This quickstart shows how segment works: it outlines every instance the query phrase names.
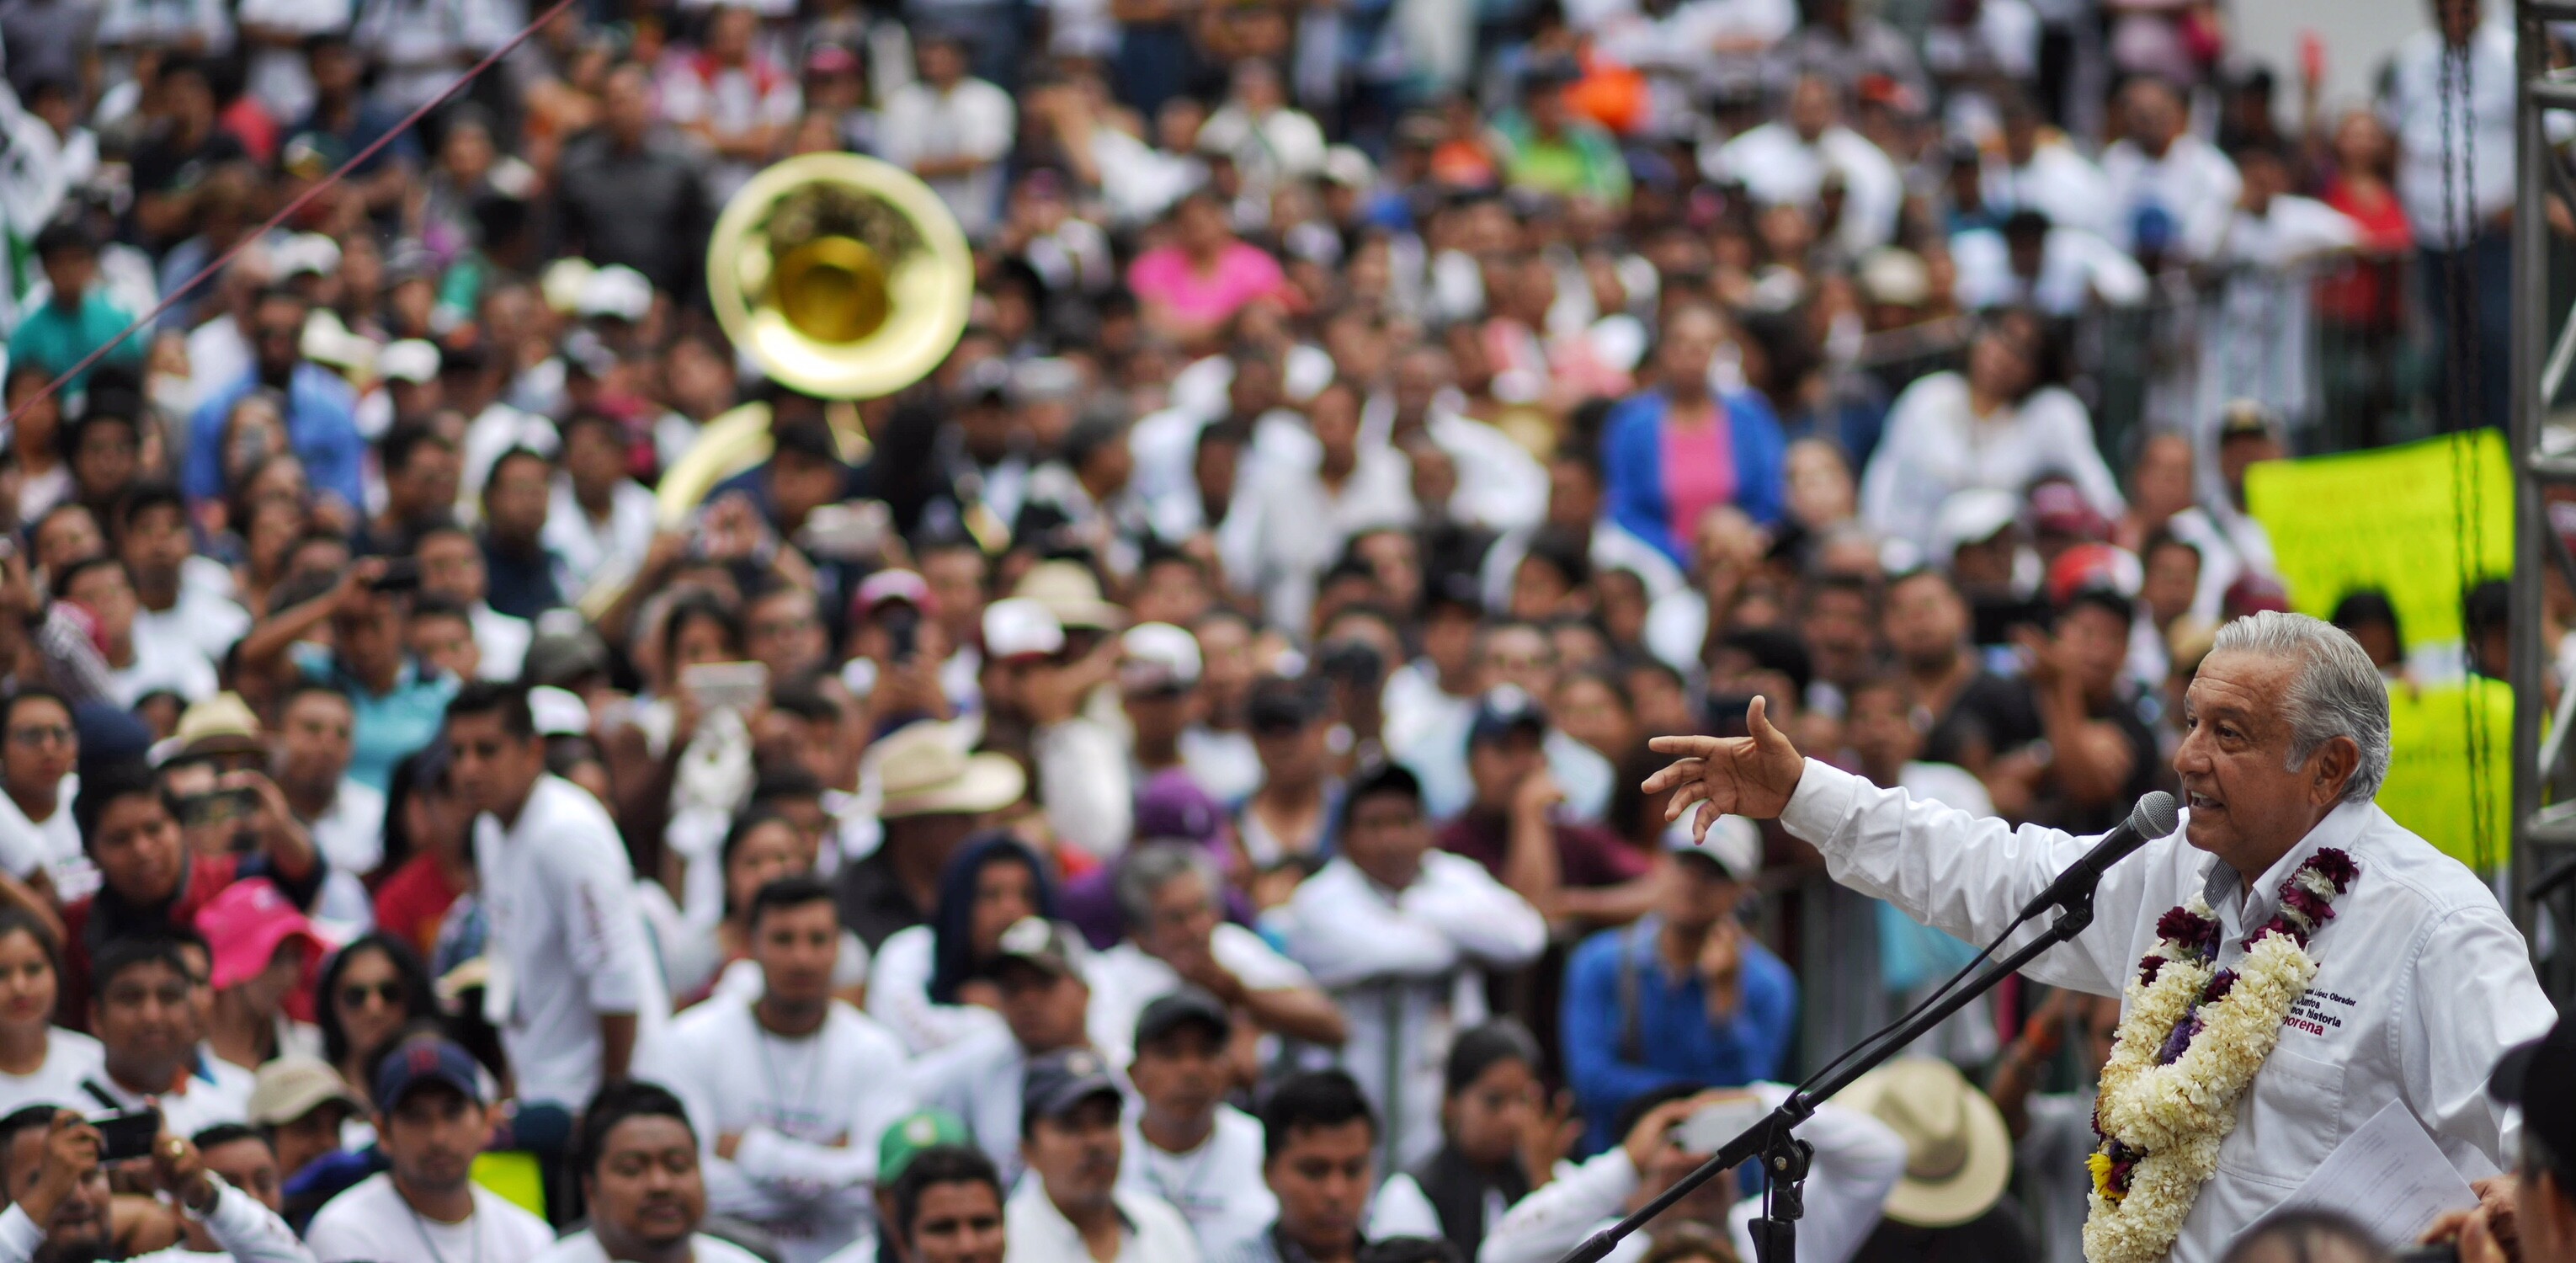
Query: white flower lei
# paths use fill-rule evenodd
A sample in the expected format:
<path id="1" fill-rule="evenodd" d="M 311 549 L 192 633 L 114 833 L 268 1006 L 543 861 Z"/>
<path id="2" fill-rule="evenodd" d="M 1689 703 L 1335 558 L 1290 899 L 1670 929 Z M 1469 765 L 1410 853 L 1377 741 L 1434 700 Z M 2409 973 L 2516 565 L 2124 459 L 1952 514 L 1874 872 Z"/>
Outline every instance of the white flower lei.
<path id="1" fill-rule="evenodd" d="M 2171 1248 L 2235 1121 L 2235 1103 L 2277 1044 L 2283 1020 L 2317 971 L 2304 943 L 2331 911 L 2328 906 L 2357 870 L 2342 852 L 2322 851 L 2282 884 L 2282 913 L 2248 937 L 2248 953 L 2233 973 L 2216 969 L 2217 925 L 2209 907 L 2196 897 L 2159 921 L 2160 938 L 2125 991 L 2127 1008 L 2102 1075 L 2094 1124 L 2104 1143 L 2087 1161 L 2095 1183 L 2082 1239 L 2087 1263 L 2155 1263 Z M 2314 906 L 2314 916 L 2293 903 L 2294 888 Z M 2181 1031 L 2182 1048 L 2168 1048 L 2188 1021 L 2198 1029 Z"/>

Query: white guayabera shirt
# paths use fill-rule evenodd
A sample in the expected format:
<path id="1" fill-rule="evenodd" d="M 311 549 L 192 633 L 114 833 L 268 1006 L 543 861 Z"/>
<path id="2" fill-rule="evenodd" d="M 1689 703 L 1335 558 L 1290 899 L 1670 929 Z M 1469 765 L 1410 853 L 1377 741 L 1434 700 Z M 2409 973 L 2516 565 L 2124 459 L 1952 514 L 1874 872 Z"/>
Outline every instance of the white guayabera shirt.
<path id="1" fill-rule="evenodd" d="M 2025 972 L 2043 983 L 2104 995 L 2119 995 L 2156 939 L 2157 918 L 2194 895 L 2205 897 L 2222 926 L 2221 967 L 2237 966 L 2246 929 L 2273 917 L 2280 883 L 2321 848 L 2340 848 L 2359 865 L 2359 877 L 2332 905 L 2334 917 L 2310 939 L 2320 970 L 2284 1025 L 2281 1041 L 2238 1103 L 2236 1123 L 2172 1250 L 2173 1263 L 2217 1260 L 2234 1237 L 2287 1198 L 2343 1139 L 2392 1100 L 2402 1100 L 2465 1178 L 2489 1177 L 2510 1164 L 2516 1127 L 2484 1091 L 2490 1070 L 2504 1050 L 2545 1034 L 2556 1017 L 2529 967 L 2525 941 L 2475 875 L 2367 803 L 2341 804 L 2245 890 L 2236 871 L 2175 835 L 2154 841 L 2107 872 L 2096 894 L 2097 919 L 2080 937 L 2045 954 Z M 1822 852 L 1834 879 L 1970 941 L 1985 943 L 2096 840 L 1941 808 L 1811 760 L 1780 822 Z M 2016 943 L 2040 931 L 2038 923 L 2015 933 Z"/>

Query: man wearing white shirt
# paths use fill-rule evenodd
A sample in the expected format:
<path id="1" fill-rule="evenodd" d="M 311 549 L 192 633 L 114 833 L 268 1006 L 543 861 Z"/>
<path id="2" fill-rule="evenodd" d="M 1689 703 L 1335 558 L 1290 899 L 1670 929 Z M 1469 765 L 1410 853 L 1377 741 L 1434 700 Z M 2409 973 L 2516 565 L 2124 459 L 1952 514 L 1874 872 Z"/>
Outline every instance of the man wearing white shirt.
<path id="1" fill-rule="evenodd" d="M 708 1208 L 708 1191 L 701 1173 L 699 1140 L 679 1099 L 652 1083 L 631 1082 L 608 1086 L 583 1112 L 577 1157 L 589 1227 L 558 1242 L 536 1256 L 538 1263 L 757 1263 L 759 1257 L 730 1242 L 696 1231 Z"/>
<path id="2" fill-rule="evenodd" d="M 1672 1133 L 1696 1112 L 1731 1100 L 1768 1109 L 1787 1099 L 1790 1088 L 1761 1082 L 1747 1088 L 1694 1093 L 1686 1085 L 1670 1089 L 1661 1102 L 1646 1108 L 1622 1142 L 1522 1198 L 1487 1234 L 1479 1254 L 1480 1263 L 1548 1263 L 1614 1222 L 1632 1206 L 1667 1188 L 1702 1163 L 1710 1154 L 1690 1151 Z M 1908 1165 L 1905 1144 L 1893 1131 L 1869 1116 L 1826 1103 L 1796 1133 L 1814 1147 L 1804 1191 L 1807 1212 L 1797 1228 L 1798 1257 L 1808 1263 L 1847 1263 L 1868 1239 L 1880 1216 L 1880 1207 Z M 1634 1263 L 1646 1255 L 1657 1235 L 1694 1222 L 1728 1237 L 1740 1258 L 1757 1258 L 1750 1225 L 1762 1208 L 1762 1197 L 1738 1198 L 1731 1174 L 1709 1180 L 1610 1252 L 1607 1263 Z"/>
<path id="3" fill-rule="evenodd" d="M 1311 461 L 1263 460 L 1250 471 L 1217 536 L 1225 571 L 1239 589 L 1258 595 L 1273 625 L 1305 629 L 1318 578 L 1352 538 L 1374 527 L 1409 527 L 1415 516 L 1409 460 L 1391 447 L 1369 447 L 1360 442 L 1360 400 L 1354 386 L 1336 381 L 1312 399 L 1307 410 L 1316 450 Z"/>
<path id="4" fill-rule="evenodd" d="M 2007 98 L 2001 109 L 2002 152 L 1985 157 L 1981 171 L 1981 187 L 1986 206 L 2000 214 L 2027 208 L 2045 214 L 2053 224 L 2098 233 L 2108 231 L 2108 188 L 2102 171 L 2061 133 L 2043 130 L 2045 121 L 2028 97 L 2015 93 Z"/>
<path id="5" fill-rule="evenodd" d="M 2350 217 L 2322 202 L 2293 194 L 2292 172 L 2285 153 L 2265 146 L 2248 146 L 2237 151 L 2242 191 L 2212 249 L 2211 261 L 2223 277 L 2203 306 L 2198 377 L 2202 403 L 2195 415 L 2214 418 L 2226 402 L 2255 399 L 2294 428 L 2312 423 L 2310 295 L 2321 271 L 2357 247 L 2362 230 Z"/>
<path id="6" fill-rule="evenodd" d="M 751 1221 L 772 1234 L 786 1263 L 813 1263 L 857 1239 L 870 1220 L 869 1190 L 876 1178 L 877 1138 L 912 1108 L 911 1070 L 895 1037 L 831 993 L 842 933 L 831 887 L 819 877 L 795 876 L 773 881 L 758 891 L 748 912 L 751 956 L 762 974 L 761 994 L 749 1003 L 719 995 L 683 1014 L 639 1053 L 639 1073 L 681 1096 L 702 1141 L 705 1190 L 716 1211 Z"/>
<path id="7" fill-rule="evenodd" d="M 2150 280 L 2135 260 L 2099 236 L 2081 229 L 2054 226 L 2048 216 L 2034 208 L 2019 208 L 1995 229 L 1972 229 L 1953 236 L 1950 245 L 1957 276 L 1953 289 L 1961 305 L 1975 310 L 2025 304 L 2057 317 L 2078 316 L 2096 303 L 2112 307 L 2135 307 L 2150 296 Z"/>
<path id="8" fill-rule="evenodd" d="M 191 996 L 203 966 L 192 967 L 178 938 L 162 935 L 116 937 L 96 949 L 92 964 L 89 1027 L 102 1044 L 101 1073 L 81 1082 L 82 1104 L 117 1110 L 156 1108 L 166 1130 L 187 1135 L 220 1123 L 244 1123 L 253 1082 L 251 1072 L 200 1050 L 199 1022 Z"/>
<path id="9" fill-rule="evenodd" d="M 424 1036 L 401 1043 L 385 1056 L 374 1088 L 376 1143 L 390 1167 L 337 1194 L 315 1214 L 305 1237 L 321 1263 L 526 1263 L 554 1245 L 554 1235 L 542 1219 L 472 1181 L 470 1168 L 489 1138 L 492 1119 L 481 1068 L 463 1048 L 445 1039 Z"/>
<path id="10" fill-rule="evenodd" d="M 1229 1051 L 1235 1027 L 1228 1009 L 1205 991 L 1186 987 L 1157 999 L 1145 1008 L 1134 1029 L 1136 1054 L 1129 1071 L 1140 1101 L 1124 1123 L 1121 1186 L 1168 1202 L 1186 1218 L 1205 1258 L 1221 1258 L 1238 1245 L 1260 1235 L 1277 1217 L 1278 1204 L 1263 1178 L 1263 1130 L 1259 1122 L 1223 1100 L 1235 1066 Z"/>
<path id="11" fill-rule="evenodd" d="M 1786 118 L 1750 129 L 1716 149 L 1703 151 L 1701 166 L 1711 179 L 1740 181 L 1761 205 L 1816 206 L 1828 178 L 1839 178 L 1845 198 L 1834 241 L 1848 255 L 1855 258 L 1893 239 L 1904 194 L 1903 179 L 1883 150 L 1839 122 L 1840 90 L 1825 74 L 1811 72 L 1800 75 L 1789 93 Z"/>
<path id="12" fill-rule="evenodd" d="M 641 566 L 657 526 L 655 495 L 627 474 L 625 441 L 619 421 L 595 411 L 577 410 L 563 422 L 561 468 L 554 478 L 542 541 L 563 563 L 563 572 L 573 580 L 563 596 L 576 603 L 589 587 L 612 578 L 629 575 Z"/>
<path id="13" fill-rule="evenodd" d="M 306 825 L 333 872 L 362 878 L 374 874 L 382 859 L 386 803 L 384 793 L 346 776 L 354 751 L 354 710 L 348 694 L 330 681 L 302 680 L 290 686 L 279 716 L 275 779 L 297 819 Z"/>
<path id="14" fill-rule="evenodd" d="M 67 701 L 42 687 L 25 687 L 0 700 L 0 864 L 13 876 L 68 903 L 89 895 L 97 887 L 97 872 L 85 852 L 71 806 L 78 794 L 78 735 Z"/>
<path id="15" fill-rule="evenodd" d="M 2417 262 L 2438 346 L 2448 348 L 2455 304 L 2466 301 L 2477 345 L 2488 347 L 2483 380 L 2470 389 L 2481 410 L 2473 424 L 2503 424 L 2509 395 L 2508 331 L 2512 248 L 2505 221 L 2513 207 L 2517 163 L 2515 124 L 2519 73 L 2512 25 L 2485 22 L 2479 5 L 2463 0 L 2434 0 L 2433 27 L 2411 36 L 2395 53 L 2379 109 L 2398 140 L 2397 192 L 2419 251 Z M 2566 114 L 2545 115 L 2553 144 L 2564 138 Z M 2446 423 L 2452 405 L 2437 391 Z"/>
<path id="16" fill-rule="evenodd" d="M 926 31 L 918 38 L 919 79 L 894 89 L 887 97 L 878 133 L 883 157 L 914 172 L 938 193 L 970 237 L 980 237 L 995 225 L 1000 209 L 1002 162 L 1013 144 L 1017 114 L 1010 96 L 992 83 L 968 76 L 967 50 L 953 33 Z"/>
<path id="17" fill-rule="evenodd" d="M 1200 988 L 1230 1008 L 1241 1008 L 1256 1029 L 1324 1047 L 1337 1047 L 1348 1034 L 1341 1012 L 1301 965 L 1277 952 L 1254 931 L 1224 920 L 1222 877 L 1204 849 L 1194 844 L 1165 842 L 1141 847 L 1121 861 L 1114 890 L 1130 936 L 1096 958 L 1090 968 L 1092 1028 L 1122 1041 L 1151 1003 L 1189 987 Z M 1113 1060 L 1123 1060 L 1126 1049 L 1111 1049 Z"/>
<path id="18" fill-rule="evenodd" d="M 489 569 L 482 549 L 472 533 L 450 521 L 442 521 L 421 531 L 415 542 L 423 593 L 446 597 L 464 608 L 480 657 L 480 676 L 486 680 L 509 681 L 518 679 L 534 630 L 530 620 L 499 613 L 488 603 Z"/>
<path id="19" fill-rule="evenodd" d="M 128 709 L 147 692 L 170 691 L 191 703 L 203 700 L 217 691 L 217 677 L 212 663 L 190 639 L 161 628 L 146 626 L 136 621 L 140 606 L 129 574 L 121 560 L 104 556 L 88 558 L 65 567 L 54 583 L 59 596 L 93 613 L 109 674 L 111 700 Z"/>
<path id="20" fill-rule="evenodd" d="M 1545 945 L 1546 927 L 1538 912 L 1471 859 L 1434 849 L 1418 779 L 1402 766 L 1388 763 L 1352 781 L 1341 803 L 1340 854 L 1298 889 L 1282 912 L 1280 926 L 1288 952 L 1329 990 L 1348 1016 L 1351 1035 L 1339 1058 L 1389 1122 L 1378 1142 L 1396 1166 L 1411 1167 L 1437 1149 L 1444 1068 L 1452 1036 L 1485 1018 L 1483 969 L 1515 969 L 1535 959 Z"/>
<path id="21" fill-rule="evenodd" d="M 490 920 L 493 979 L 486 990 L 486 1015 L 499 1030 L 521 1100 L 578 1107 L 605 1081 L 624 1078 L 639 1034 L 638 1020 L 668 1009 L 634 894 L 635 878 L 623 844 L 605 809 L 587 790 L 545 772 L 545 743 L 536 733 L 524 689 L 478 682 L 463 688 L 447 707 L 445 726 L 454 790 L 480 812 L 474 827 L 480 897 Z"/>
<path id="22" fill-rule="evenodd" d="M 98 1131 L 74 1112 L 32 1105 L 0 1119 L 0 1184 L 12 1203 L 0 1217 L 0 1263 L 97 1258 L 114 1249 L 108 1182 L 101 1162 L 103 1142 Z M 314 1256 L 272 1208 L 213 1173 L 205 1156 L 187 1139 L 164 1131 L 155 1142 L 150 1168 L 153 1185 L 177 1204 L 189 1236 L 209 1238 L 214 1250 L 195 1250 L 185 1241 L 168 1249 L 125 1257 L 137 1263 L 314 1263 Z"/>
<path id="23" fill-rule="evenodd" d="M 2162 80 L 2142 75 L 2125 85 L 2118 101 L 2124 136 L 2104 150 L 2102 168 L 2107 184 L 2107 238 L 2122 250 L 2134 253 L 2141 250 L 2140 223 L 2151 212 L 2162 217 L 2175 237 L 2163 250 L 2188 260 L 2205 257 L 2242 190 L 2235 165 L 2212 145 L 2187 131 L 2187 112 L 2177 88 Z"/>
<path id="24" fill-rule="evenodd" d="M 212 577 L 188 565 L 196 553 L 183 501 L 175 486 L 162 481 L 138 485 L 117 507 L 117 548 L 134 584 L 138 605 L 135 621 L 137 638 L 152 642 L 185 641 L 211 662 L 218 661 L 251 626 L 249 615 L 212 583 L 229 587 L 230 575 L 218 565 Z"/>
<path id="25" fill-rule="evenodd" d="M 2303 952 L 2318 967 L 2234 1109 L 2237 1123 L 2217 1146 L 2214 1175 L 2199 1187 L 2172 1249 L 2176 1263 L 2211 1261 L 2246 1227 L 2286 1199 L 2349 1134 L 2391 1102 L 2401 1102 L 2464 1176 L 2494 1176 L 2513 1155 L 2518 1127 L 2483 1091 L 2487 1072 L 2506 1048 L 2541 1034 L 2554 1016 L 2531 971 L 2527 945 L 2478 878 L 2388 818 L 2371 800 L 2388 768 L 2387 688 L 2365 651 L 2341 631 L 2309 617 L 2267 611 L 2225 626 L 2185 697 L 2185 740 L 2172 759 L 2188 808 L 2181 830 L 2107 872 L 2094 898 L 2101 915 L 2088 930 L 2026 969 L 2036 980 L 2094 994 L 2119 994 L 2159 942 L 2168 910 L 2196 897 L 2210 906 L 2217 946 L 2209 965 L 2246 969 L 2245 938 L 2276 920 L 2313 925 Z M 1754 703 L 1747 739 L 1656 738 L 1654 748 L 1682 759 L 1647 782 L 1648 793 L 1674 786 L 1675 814 L 1698 806 L 1697 827 L 1721 812 L 1780 819 L 1790 834 L 1819 848 L 1833 877 L 1968 940 L 1990 941 L 2091 842 L 2050 830 L 1972 818 L 1803 759 Z M 2284 913 L 2280 891 L 2337 860 L 2351 866 L 2326 919 Z"/>
<path id="26" fill-rule="evenodd" d="M 1188 1221 L 1162 1199 L 1120 1184 L 1122 1091 L 1097 1054 L 1082 1048 L 1049 1053 L 1029 1063 L 1022 1088 L 1022 1152 L 1032 1178 L 1023 1179 L 1004 1207 L 1009 1244 L 1004 1263 L 1063 1263 L 1088 1258 L 1100 1263 L 1199 1263 L 1200 1251 Z"/>

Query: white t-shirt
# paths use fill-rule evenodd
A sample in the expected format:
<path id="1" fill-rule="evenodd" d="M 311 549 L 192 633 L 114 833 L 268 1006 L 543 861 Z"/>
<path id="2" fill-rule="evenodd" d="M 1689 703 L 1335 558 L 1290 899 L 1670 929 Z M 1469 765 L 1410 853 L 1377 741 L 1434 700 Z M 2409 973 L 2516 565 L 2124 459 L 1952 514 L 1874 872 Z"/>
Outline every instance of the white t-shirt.
<path id="1" fill-rule="evenodd" d="M 536 1256 L 534 1263 L 610 1263 L 609 1257 L 591 1230 L 584 1230 L 557 1242 Z M 720 1238 L 698 1232 L 691 1239 L 691 1263 L 761 1263 L 759 1256 Z"/>
<path id="2" fill-rule="evenodd" d="M 479 653 L 478 675 L 486 680 L 513 681 L 520 675 L 526 652 L 533 639 L 533 624 L 528 620 L 500 613 L 484 603 L 477 603 L 468 613 L 468 619 Z"/>
<path id="3" fill-rule="evenodd" d="M 526 1263 L 556 1246 L 554 1235 L 544 1220 L 479 1185 L 470 1188 L 474 1213 L 462 1223 L 445 1224 L 416 1213 L 402 1198 L 388 1173 L 377 1173 L 332 1198 L 317 1212 L 306 1233 L 306 1242 L 320 1263 Z"/>
<path id="4" fill-rule="evenodd" d="M 1143 1011 L 1152 1001 L 1181 989 L 1184 980 L 1170 965 L 1127 940 L 1096 956 L 1088 973 L 1092 989 L 1088 1020 L 1095 1039 L 1115 1063 L 1123 1066 L 1132 1059 L 1135 1026 Z M 1312 986 L 1314 981 L 1306 969 L 1269 946 L 1257 933 L 1230 922 L 1221 922 L 1211 934 L 1210 953 L 1217 963 L 1235 975 L 1249 991 L 1269 991 Z"/>
<path id="5" fill-rule="evenodd" d="M 901 929 L 885 939 L 873 957 L 865 999 L 868 1015 L 898 1036 L 913 1055 L 926 1055 L 974 1035 L 1005 1030 L 998 1012 L 976 1005 L 934 1003 L 927 994 L 934 968 L 935 932 L 928 924 Z"/>
<path id="6" fill-rule="evenodd" d="M 183 1137 L 219 1124 L 248 1122 L 248 1101 L 256 1082 L 253 1072 L 216 1057 L 200 1045 L 190 1075 L 182 1081 L 179 1091 L 154 1094 L 137 1093 L 111 1079 L 104 1068 L 79 1080 L 80 1102 L 103 1104 L 101 1095 L 123 1109 L 150 1107 L 160 1110 L 166 1132 Z"/>
<path id="7" fill-rule="evenodd" d="M 331 807 L 309 825 L 314 842 L 332 871 L 362 877 L 374 872 L 382 860 L 384 819 L 387 803 L 383 792 L 345 776 L 338 786 Z"/>
<path id="8" fill-rule="evenodd" d="M 772 1232 L 787 1263 L 813 1263 L 852 1241 L 867 1224 L 878 1139 L 914 1106 L 914 1095 L 906 1052 L 892 1034 L 845 1003 L 833 1002 L 820 1032 L 800 1039 L 774 1035 L 760 1026 L 749 1002 L 719 998 L 699 1005 L 674 1020 L 638 1054 L 638 1076 L 661 1083 L 682 1098 L 705 1149 L 704 1166 L 710 1211 L 746 1218 Z M 720 1136 L 742 1137 L 730 1160 L 713 1153 Z"/>
<path id="9" fill-rule="evenodd" d="M 58 1028 L 49 1028 L 45 1062 L 33 1072 L 23 1076 L 0 1073 L 0 1117 L 27 1105 L 45 1103 L 85 1111 L 96 1109 L 98 1102 L 79 1087 L 84 1079 L 104 1080 L 103 1045 L 91 1036 Z"/>
<path id="10" fill-rule="evenodd" d="M 1169 1203 L 1189 1222 L 1205 1258 L 1228 1259 L 1239 1245 L 1262 1234 L 1278 1216 L 1278 1204 L 1263 1175 L 1264 1131 L 1260 1121 L 1231 1106 L 1219 1104 L 1211 1134 L 1196 1150 L 1178 1154 L 1165 1152 L 1145 1140 L 1133 1115 L 1122 1121 L 1123 1151 L 1119 1187 Z"/>
<path id="11" fill-rule="evenodd" d="M 40 867 L 52 878 L 57 899 L 65 905 L 94 893 L 101 882 L 98 873 L 85 853 L 71 807 L 78 795 L 79 776 L 72 772 L 57 784 L 55 810 L 41 823 L 29 820 L 13 799 L 0 793 L 0 867 L 24 881 Z"/>
<path id="12" fill-rule="evenodd" d="M 1008 1240 L 1004 1263 L 1065 1263 L 1091 1257 L 1082 1235 L 1048 1197 L 1042 1181 L 1034 1176 L 1022 1182 L 1005 1204 L 1005 1223 Z M 1126 1230 L 1113 1263 L 1200 1263 L 1202 1253 L 1186 1221 L 1176 1210 L 1159 1199 L 1121 1187 L 1113 1193 L 1114 1203 Z"/>
<path id="13" fill-rule="evenodd" d="M 134 658 L 130 666 L 108 671 L 112 699 L 128 710 L 145 694 L 165 690 L 175 692 L 189 704 L 206 699 L 217 690 L 218 680 L 212 662 L 184 632 L 145 622 L 138 618 L 130 632 Z"/>
<path id="14" fill-rule="evenodd" d="M 135 617 L 136 636 L 187 642 L 211 662 L 218 661 L 250 629 L 251 619 L 241 606 L 217 592 L 188 580 L 193 576 L 183 575 L 175 602 L 168 610 L 158 612 L 138 607 Z"/>
<path id="15" fill-rule="evenodd" d="M 598 799 L 569 782 L 550 775 L 540 778 L 512 828 L 487 813 L 474 824 L 480 899 L 490 921 L 494 974 L 486 992 L 486 1015 L 500 1031 L 522 1101 L 553 1101 L 576 1108 L 589 1100 L 599 1085 L 603 1048 L 599 1020 L 602 1014 L 635 1014 L 639 1019 L 638 1043 L 653 1033 L 668 1005 L 633 889 L 635 877 L 621 839 Z"/>

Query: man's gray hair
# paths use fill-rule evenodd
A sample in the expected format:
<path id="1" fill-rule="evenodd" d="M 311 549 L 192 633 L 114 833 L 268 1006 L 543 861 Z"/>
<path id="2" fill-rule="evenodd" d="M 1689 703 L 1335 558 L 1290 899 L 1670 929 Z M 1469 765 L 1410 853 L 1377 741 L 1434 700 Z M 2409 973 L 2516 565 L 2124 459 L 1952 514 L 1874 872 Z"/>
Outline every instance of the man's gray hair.
<path id="1" fill-rule="evenodd" d="M 1186 842 L 1165 841 L 1147 844 L 1130 851 L 1120 862 L 1114 884 L 1114 893 L 1124 924 L 1131 930 L 1141 929 L 1151 922 L 1153 900 L 1165 885 L 1185 875 L 1198 874 L 1211 904 L 1221 898 L 1221 876 L 1213 859 L 1198 845 Z"/>
<path id="2" fill-rule="evenodd" d="M 2345 802 L 2371 801 L 2386 777 L 2390 760 L 2390 709 L 2386 682 L 2365 650 L 2346 631 L 2308 615 L 2263 610 L 2223 625 L 2217 633 L 2211 653 L 2232 652 L 2295 660 L 2297 670 L 2281 702 L 2292 729 L 2289 766 L 2295 770 L 2329 740 L 2346 736 L 2358 746 L 2359 758 L 2339 797 Z"/>

